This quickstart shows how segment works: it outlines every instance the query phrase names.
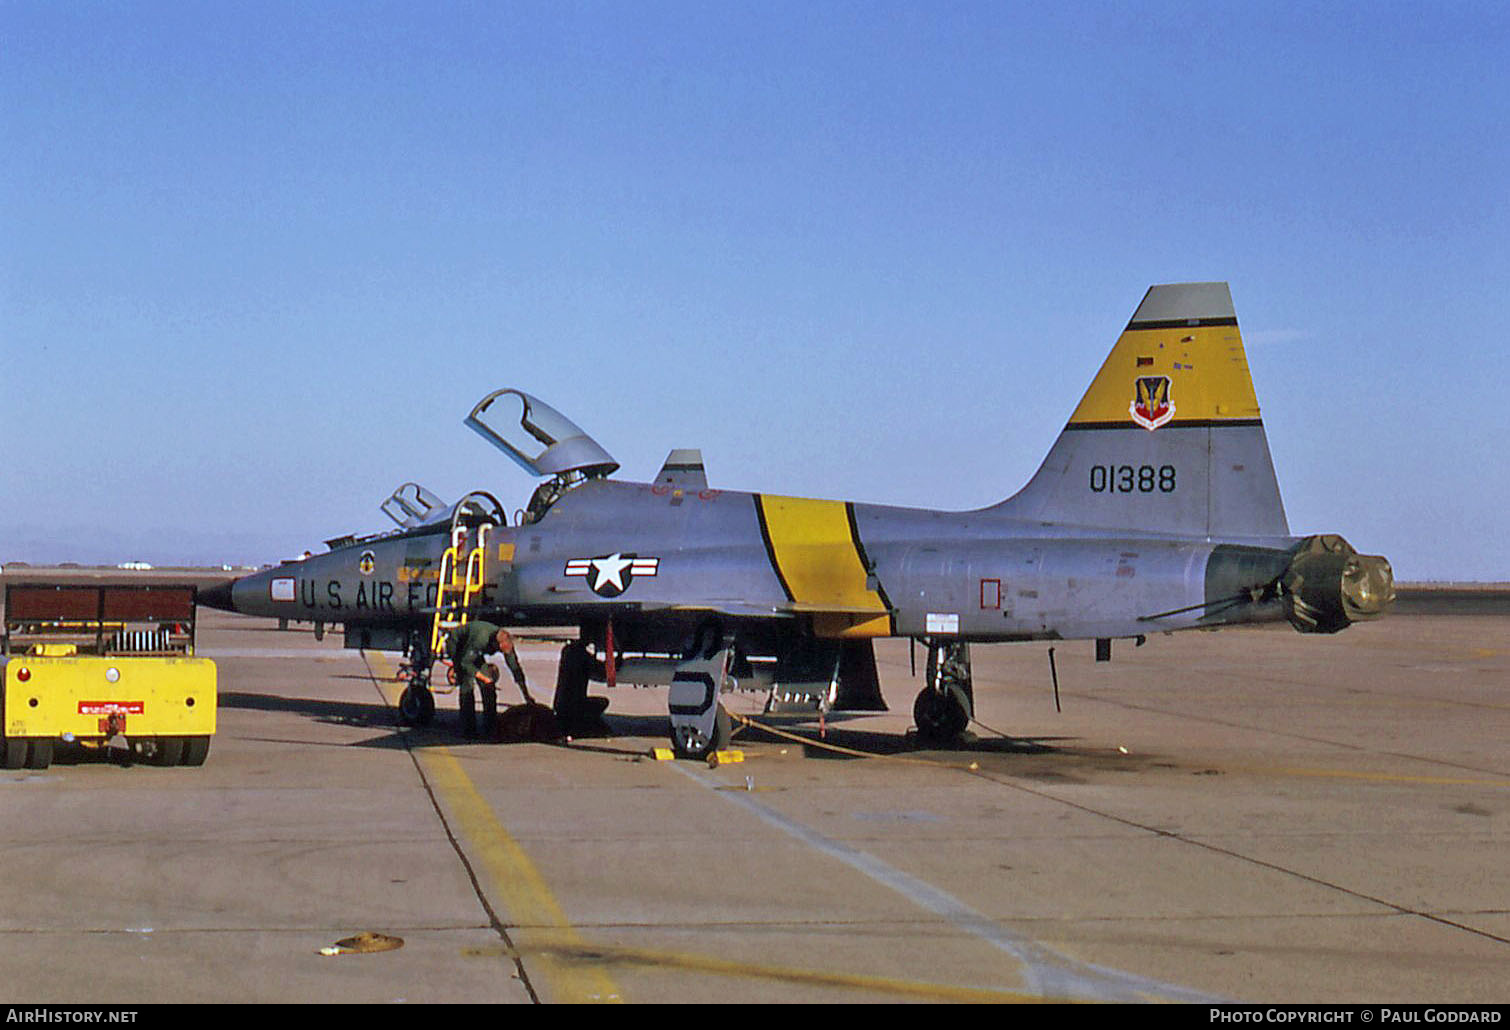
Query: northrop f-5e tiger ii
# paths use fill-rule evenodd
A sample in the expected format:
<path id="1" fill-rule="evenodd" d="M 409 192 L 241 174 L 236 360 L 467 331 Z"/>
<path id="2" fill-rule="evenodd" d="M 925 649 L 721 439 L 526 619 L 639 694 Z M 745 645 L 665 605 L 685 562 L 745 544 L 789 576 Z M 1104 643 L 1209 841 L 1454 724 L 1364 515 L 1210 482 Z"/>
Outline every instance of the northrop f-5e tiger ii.
<path id="1" fill-rule="evenodd" d="M 1291 536 L 1227 283 L 1196 283 L 1151 287 L 1036 474 L 1016 495 L 978 511 L 948 512 L 710 488 L 698 451 L 675 450 L 651 483 L 614 479 L 618 464 L 597 442 L 546 403 L 514 388 L 492 392 L 475 406 L 465 423 L 543 482 L 513 518 L 490 493 L 476 492 L 449 506 L 415 483 L 404 484 L 382 507 L 399 526 L 388 534 L 332 540 L 328 552 L 285 563 L 201 593 L 200 602 L 250 614 L 344 626 L 346 646 L 406 652 L 410 679 L 398 708 L 409 722 L 427 723 L 435 710 L 430 671 L 449 627 L 478 618 L 506 626 L 576 627 L 561 653 L 554 709 L 566 724 L 600 710 L 587 696 L 590 682 L 669 684 L 670 741 L 680 756 L 703 757 L 726 742 L 731 724 L 720 698 L 733 689 L 758 689 L 839 709 L 883 709 L 872 647 L 877 637 L 910 637 L 927 648 L 927 676 L 913 707 L 919 738 L 944 745 L 963 734 L 973 716 L 970 645 L 1018 641 L 1096 640 L 1099 659 L 1117 638 L 1141 640 L 1150 632 L 1288 620 L 1299 632 L 1331 633 L 1382 614 L 1395 597 L 1389 562 L 1360 554 L 1338 535 Z"/>

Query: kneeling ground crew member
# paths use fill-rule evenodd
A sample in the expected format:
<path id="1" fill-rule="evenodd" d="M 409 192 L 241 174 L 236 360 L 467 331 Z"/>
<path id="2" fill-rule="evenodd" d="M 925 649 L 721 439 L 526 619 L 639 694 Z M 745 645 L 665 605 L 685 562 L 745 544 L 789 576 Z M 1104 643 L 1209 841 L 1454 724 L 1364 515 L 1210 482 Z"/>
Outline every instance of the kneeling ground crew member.
<path id="1" fill-rule="evenodd" d="M 525 675 L 518 661 L 512 637 L 505 629 L 484 621 L 473 621 L 449 631 L 447 642 L 447 652 L 451 659 L 458 689 L 461 729 L 465 736 L 476 736 L 476 719 L 474 695 L 474 685 L 481 687 L 483 705 L 484 733 L 491 736 L 496 727 L 497 702 L 496 679 L 489 677 L 479 678 L 477 674 L 488 654 L 501 653 L 527 704 L 533 702 L 527 690 Z"/>

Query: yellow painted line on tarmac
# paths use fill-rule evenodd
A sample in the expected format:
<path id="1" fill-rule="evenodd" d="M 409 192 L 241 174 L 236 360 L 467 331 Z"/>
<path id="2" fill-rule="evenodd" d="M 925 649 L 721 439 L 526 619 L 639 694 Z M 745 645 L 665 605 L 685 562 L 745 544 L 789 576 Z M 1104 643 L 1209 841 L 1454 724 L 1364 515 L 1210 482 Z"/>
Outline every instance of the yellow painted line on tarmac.
<path id="1" fill-rule="evenodd" d="M 500 899 L 514 925 L 528 932 L 533 943 L 530 950 L 537 953 L 553 1000 L 568 1003 L 615 1002 L 623 1000 L 618 986 L 597 964 L 568 956 L 592 956 L 593 950 L 571 925 L 542 875 L 519 845 L 509 835 L 449 748 L 422 749 L 417 758 L 460 831 L 473 843 L 478 874 L 488 886 L 490 895 Z"/>
<path id="2" fill-rule="evenodd" d="M 369 670 L 385 701 L 390 705 L 396 707 L 403 688 L 401 684 L 394 679 L 398 670 L 397 664 L 382 652 L 365 651 L 361 652 L 368 665 Z"/>
<path id="3" fill-rule="evenodd" d="M 1501 788 L 1510 788 L 1510 781 L 1501 780 L 1420 776 L 1360 772 L 1341 770 L 1285 768 L 1273 770 L 1283 775 L 1308 777 L 1356 780 L 1370 782 L 1462 786 L 1483 786 Z"/>
<path id="4" fill-rule="evenodd" d="M 537 956 L 550 1000 L 567 1003 L 622 1002 L 620 988 L 591 956 L 597 952 L 574 929 L 537 867 L 499 821 L 491 806 L 477 789 L 451 749 L 442 746 L 413 749 L 412 754 L 456 827 L 470 842 L 474 870 L 489 897 L 499 901 L 514 927 L 530 935 L 529 953 Z M 385 700 L 394 705 L 402 689 L 392 678 L 397 666 L 382 653 L 364 652 Z"/>
<path id="5" fill-rule="evenodd" d="M 1069 1000 L 998 989 L 966 987 L 859 974 L 833 973 L 818 970 L 766 965 L 694 954 L 619 947 L 590 947 L 582 951 L 559 949 L 559 957 L 565 961 L 581 961 L 585 958 L 607 963 L 670 971 L 692 972 L 733 978 L 762 980 L 799 985 L 868 991 L 881 994 L 943 1002 L 968 1003 L 1062 1004 Z M 468 955 L 497 954 L 515 958 L 541 954 L 546 948 L 523 947 L 513 951 L 502 949 L 472 949 Z"/>

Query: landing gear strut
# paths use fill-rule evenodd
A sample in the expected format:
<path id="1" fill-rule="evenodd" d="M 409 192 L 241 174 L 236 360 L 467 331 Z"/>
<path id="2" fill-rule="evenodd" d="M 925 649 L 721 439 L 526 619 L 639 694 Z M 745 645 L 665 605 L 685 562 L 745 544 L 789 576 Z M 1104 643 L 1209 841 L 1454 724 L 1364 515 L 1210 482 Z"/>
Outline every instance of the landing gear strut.
<path id="1" fill-rule="evenodd" d="M 929 746 L 950 746 L 958 744 L 973 716 L 973 691 L 968 642 L 929 640 L 928 645 L 927 682 L 915 700 L 913 711 L 919 742 Z"/>
<path id="2" fill-rule="evenodd" d="M 588 734 L 605 732 L 604 713 L 609 703 L 607 697 L 588 695 L 589 682 L 604 678 L 603 664 L 592 657 L 585 641 L 579 639 L 563 646 L 558 666 L 555 693 L 552 708 L 561 729 L 568 734 Z"/>
<path id="3" fill-rule="evenodd" d="M 433 659 L 426 648 L 419 645 L 416 638 L 410 638 L 410 680 L 400 697 L 398 707 L 401 721 L 405 724 L 415 726 L 428 726 L 433 722 L 435 711 L 435 701 L 429 685 Z"/>
<path id="4" fill-rule="evenodd" d="M 669 695 L 671 742 L 674 753 L 681 758 L 703 759 L 713 752 L 726 748 L 732 735 L 732 719 L 718 699 L 729 684 L 729 671 L 736 652 L 733 637 L 721 638 L 715 627 L 699 632 L 688 655 L 675 669 Z"/>

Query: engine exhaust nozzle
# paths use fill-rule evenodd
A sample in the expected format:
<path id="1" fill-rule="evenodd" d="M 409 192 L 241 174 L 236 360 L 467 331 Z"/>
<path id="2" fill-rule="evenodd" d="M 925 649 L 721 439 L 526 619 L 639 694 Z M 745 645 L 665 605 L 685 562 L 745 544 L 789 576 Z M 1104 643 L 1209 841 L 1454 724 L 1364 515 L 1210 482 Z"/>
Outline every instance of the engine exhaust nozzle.
<path id="1" fill-rule="evenodd" d="M 1308 538 L 1300 544 L 1280 581 L 1287 619 L 1298 631 L 1316 633 L 1335 633 L 1356 622 L 1382 616 L 1395 598 L 1392 569 L 1385 557 L 1361 555 L 1339 535 L 1319 535 Z"/>

